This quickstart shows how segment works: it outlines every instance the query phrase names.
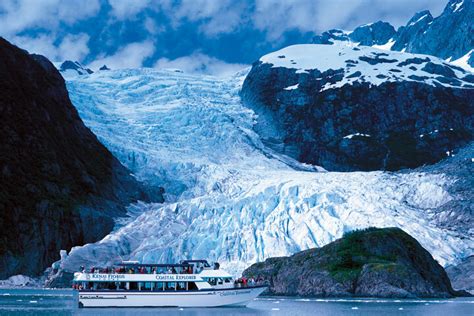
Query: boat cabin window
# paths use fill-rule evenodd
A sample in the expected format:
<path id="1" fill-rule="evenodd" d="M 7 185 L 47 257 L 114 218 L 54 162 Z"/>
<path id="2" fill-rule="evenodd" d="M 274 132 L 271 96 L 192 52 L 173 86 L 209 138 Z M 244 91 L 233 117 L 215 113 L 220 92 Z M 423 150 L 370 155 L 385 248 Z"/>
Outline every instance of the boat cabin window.
<path id="1" fill-rule="evenodd" d="M 163 291 L 178 291 L 199 290 L 195 282 L 76 282 L 77 288 L 79 289 L 101 291 L 105 291 L 109 290 L 116 291 L 152 291 L 156 292 Z"/>
<path id="2" fill-rule="evenodd" d="M 217 282 L 216 278 L 208 278 L 206 279 L 209 284 L 213 286 L 214 286 L 218 283 Z"/>
<path id="3" fill-rule="evenodd" d="M 212 278 L 205 278 L 203 279 L 209 283 L 209 284 L 213 286 L 218 285 L 222 285 L 226 283 L 231 283 L 232 279 L 230 278 L 214 278 L 210 277 Z"/>
<path id="4" fill-rule="evenodd" d="M 166 282 L 166 284 L 165 288 L 167 291 L 171 290 L 175 290 L 176 288 L 176 282 Z"/>

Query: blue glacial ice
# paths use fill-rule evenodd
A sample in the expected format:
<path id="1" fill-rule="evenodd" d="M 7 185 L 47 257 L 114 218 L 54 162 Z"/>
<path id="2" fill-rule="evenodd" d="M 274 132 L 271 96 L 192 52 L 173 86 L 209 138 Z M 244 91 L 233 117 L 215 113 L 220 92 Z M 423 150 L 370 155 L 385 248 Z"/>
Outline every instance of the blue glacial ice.
<path id="1" fill-rule="evenodd" d="M 473 253 L 474 243 L 471 238 L 462 238 L 455 232 L 439 227 L 430 218 L 429 211 L 455 198 L 446 189 L 455 179 L 443 174 L 367 172 L 338 173 L 325 171 L 319 167 L 302 164 L 265 147 L 253 129 L 256 117 L 252 110 L 241 105 L 238 93 L 247 70 L 228 78 L 192 75 L 174 71 L 147 69 L 130 69 L 103 72 L 68 78 L 67 85 L 71 99 L 85 123 L 112 152 L 139 180 L 165 187 L 167 203 L 159 204 L 139 202 L 129 206 L 129 217 L 118 220 L 116 229 L 101 241 L 74 248 L 61 263 L 64 270 L 75 271 L 81 264 L 102 266 L 126 259 L 154 262 L 174 261 L 187 258 L 205 258 L 221 262 L 223 267 L 236 274 L 252 263 L 274 256 L 283 256 L 312 247 L 322 246 L 342 236 L 345 231 L 371 226 L 383 227 L 398 226 L 419 240 L 441 264 L 445 265 Z"/>

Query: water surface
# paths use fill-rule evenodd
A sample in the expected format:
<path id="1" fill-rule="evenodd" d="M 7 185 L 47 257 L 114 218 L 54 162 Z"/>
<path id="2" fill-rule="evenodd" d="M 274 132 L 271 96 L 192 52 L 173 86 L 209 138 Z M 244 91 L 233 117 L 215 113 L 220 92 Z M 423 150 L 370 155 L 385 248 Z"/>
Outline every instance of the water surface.
<path id="1" fill-rule="evenodd" d="M 425 315 L 429 316 L 474 315 L 474 298 L 438 299 L 409 299 L 405 300 L 387 299 L 366 299 L 362 298 L 346 299 L 320 299 L 277 297 L 262 297 L 255 300 L 246 307 L 210 308 L 121 308 L 81 309 L 77 308 L 77 294 L 71 290 L 21 289 L 0 289 L 0 315 L 52 315 L 116 315 L 123 316 L 154 315 L 158 314 L 171 315 L 231 315 L 308 315 L 379 315 L 387 316 L 392 315 Z"/>

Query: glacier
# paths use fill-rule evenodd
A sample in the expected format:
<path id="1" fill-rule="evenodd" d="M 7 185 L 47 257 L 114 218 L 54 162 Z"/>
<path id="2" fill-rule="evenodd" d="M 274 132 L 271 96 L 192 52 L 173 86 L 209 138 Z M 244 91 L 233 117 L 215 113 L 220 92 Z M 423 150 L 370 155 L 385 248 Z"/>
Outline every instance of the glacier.
<path id="1" fill-rule="evenodd" d="M 84 122 L 107 148 L 141 181 L 165 188 L 166 203 L 162 204 L 137 202 L 128 207 L 129 216 L 117 219 L 117 225 L 110 234 L 98 242 L 75 247 L 60 262 L 63 271 L 76 271 L 80 265 L 103 266 L 125 260 L 139 260 L 143 262 L 164 262 L 192 258 L 203 258 L 221 262 L 222 267 L 237 275 L 249 265 L 273 256 L 282 256 L 313 247 L 320 247 L 342 236 L 345 232 L 370 226 L 385 227 L 398 226 L 413 236 L 443 265 L 452 264 L 474 253 L 474 240 L 470 237 L 436 224 L 432 210 L 458 197 L 449 193 L 447 188 L 458 179 L 449 175 L 418 170 L 403 172 L 327 172 L 321 167 L 304 164 L 268 149 L 253 130 L 257 115 L 242 104 L 238 94 L 248 69 L 227 78 L 187 74 L 174 70 L 143 69 L 105 70 L 89 75 L 66 77 L 70 97 Z"/>

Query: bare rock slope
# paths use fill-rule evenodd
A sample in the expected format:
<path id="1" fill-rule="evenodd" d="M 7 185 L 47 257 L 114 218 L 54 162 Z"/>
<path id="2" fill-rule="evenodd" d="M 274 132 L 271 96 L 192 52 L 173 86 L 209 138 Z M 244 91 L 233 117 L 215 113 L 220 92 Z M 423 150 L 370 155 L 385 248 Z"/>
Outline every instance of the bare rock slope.
<path id="1" fill-rule="evenodd" d="M 15 274 L 37 275 L 53 262 L 59 259 L 59 251 L 98 240 L 111 231 L 114 225 L 114 217 L 125 216 L 125 206 L 138 199 L 148 200 L 149 196 L 126 168 L 122 166 L 83 123 L 69 99 L 64 80 L 54 66 L 44 56 L 32 55 L 0 38 L 0 249 L 0 280 Z M 155 196 L 155 200 L 161 200 L 161 196 Z"/>
<path id="2" fill-rule="evenodd" d="M 270 282 L 269 293 L 277 295 L 320 296 L 344 296 L 389 297 L 405 298 L 412 297 L 448 297 L 460 295 L 467 293 L 454 291 L 444 269 L 433 258 L 416 240 L 399 228 L 369 228 L 361 231 L 354 231 L 335 241 L 321 248 L 315 248 L 300 252 L 288 257 L 269 258 L 264 262 L 254 264 L 244 271 L 243 275 L 250 277 L 262 276 Z"/>

